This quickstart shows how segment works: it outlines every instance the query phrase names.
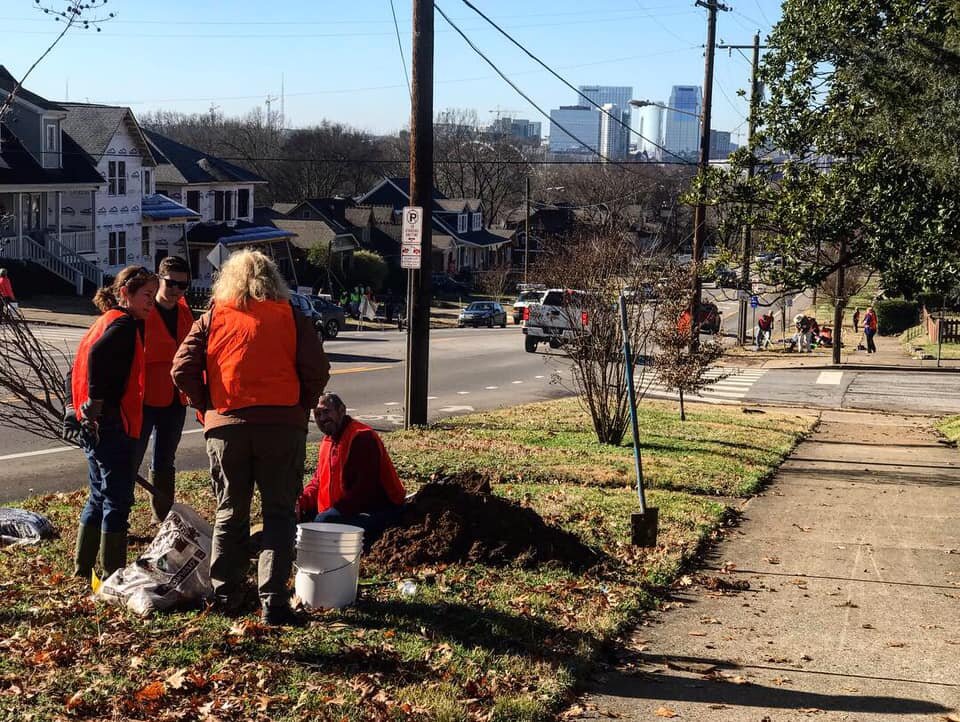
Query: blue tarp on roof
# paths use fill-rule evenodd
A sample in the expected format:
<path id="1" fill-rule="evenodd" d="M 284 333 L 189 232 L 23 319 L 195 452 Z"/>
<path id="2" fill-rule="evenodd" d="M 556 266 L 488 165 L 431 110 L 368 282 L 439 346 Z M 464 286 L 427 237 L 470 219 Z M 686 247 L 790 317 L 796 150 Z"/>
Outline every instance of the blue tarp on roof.
<path id="1" fill-rule="evenodd" d="M 158 221 L 176 219 L 197 220 L 201 217 L 199 213 L 161 194 L 153 194 L 142 198 L 141 211 L 143 217 L 150 220 Z"/>
<path id="2" fill-rule="evenodd" d="M 192 245 L 204 245 L 215 246 L 218 242 L 229 246 L 271 241 L 287 241 L 297 234 L 274 227 L 254 225 L 244 221 L 237 221 L 235 226 L 228 226 L 224 224 L 197 224 L 188 231 L 187 241 Z"/>

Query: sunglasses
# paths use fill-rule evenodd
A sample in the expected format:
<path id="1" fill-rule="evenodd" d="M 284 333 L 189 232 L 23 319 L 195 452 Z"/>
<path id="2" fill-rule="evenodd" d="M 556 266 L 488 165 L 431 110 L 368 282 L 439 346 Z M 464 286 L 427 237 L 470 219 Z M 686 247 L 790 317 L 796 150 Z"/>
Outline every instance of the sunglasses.
<path id="1" fill-rule="evenodd" d="M 165 277 L 161 279 L 166 285 L 171 287 L 176 288 L 183 290 L 188 290 L 190 286 L 190 281 L 178 281 Z"/>

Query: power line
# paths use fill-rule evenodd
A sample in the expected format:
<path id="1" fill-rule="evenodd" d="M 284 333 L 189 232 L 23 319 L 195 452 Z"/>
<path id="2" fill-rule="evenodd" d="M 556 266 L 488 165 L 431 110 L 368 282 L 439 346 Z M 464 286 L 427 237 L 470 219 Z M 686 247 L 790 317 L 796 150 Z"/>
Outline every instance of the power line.
<path id="1" fill-rule="evenodd" d="M 397 18 L 395 7 L 394 0 L 389 0 L 392 13 L 397 42 L 404 73 L 409 94 L 412 95 L 412 91 L 403 48 Z"/>
<path id="2" fill-rule="evenodd" d="M 500 70 L 498 66 L 475 45 L 469 38 L 446 14 L 435 2 L 434 7 L 448 23 L 480 57 L 492 67 L 494 71 L 543 116 L 549 120 L 580 145 L 606 162 L 627 167 L 608 158 L 598 150 L 576 137 L 562 125 L 554 120 L 518 86 Z"/>
<path id="3" fill-rule="evenodd" d="M 662 146 L 639 133 L 603 108 L 570 83 L 515 39 L 502 28 L 468 0 L 462 0 L 463 3 L 487 22 L 529 57 L 540 65 L 565 85 L 600 111 L 633 134 L 662 151 L 678 159 L 688 162 L 679 155 Z"/>

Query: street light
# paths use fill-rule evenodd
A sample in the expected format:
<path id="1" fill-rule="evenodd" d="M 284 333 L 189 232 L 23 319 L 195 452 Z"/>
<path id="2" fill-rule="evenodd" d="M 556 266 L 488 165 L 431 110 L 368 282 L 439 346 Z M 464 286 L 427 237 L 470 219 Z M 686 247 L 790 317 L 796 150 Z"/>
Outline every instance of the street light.
<path id="1" fill-rule="evenodd" d="M 652 106 L 661 108 L 665 110 L 687 115 L 701 119 L 701 114 L 675 108 L 658 102 L 647 100 L 640 100 L 634 99 L 629 101 L 629 104 L 639 108 Z"/>

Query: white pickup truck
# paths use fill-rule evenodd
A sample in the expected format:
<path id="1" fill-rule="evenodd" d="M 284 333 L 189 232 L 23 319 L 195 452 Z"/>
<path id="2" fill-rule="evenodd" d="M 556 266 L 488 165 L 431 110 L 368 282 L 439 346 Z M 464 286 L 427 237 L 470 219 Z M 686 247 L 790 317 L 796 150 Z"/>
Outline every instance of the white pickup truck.
<path id="1" fill-rule="evenodd" d="M 539 343 L 548 343 L 551 348 L 558 348 L 565 342 L 571 341 L 579 335 L 589 331 L 589 315 L 583 307 L 583 292 L 574 290 L 560 289 L 550 289 L 542 292 L 539 302 L 530 303 L 523 309 L 523 329 L 525 350 L 530 353 L 535 353 Z"/>

